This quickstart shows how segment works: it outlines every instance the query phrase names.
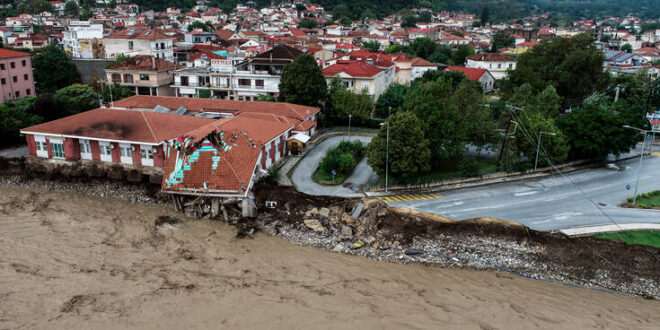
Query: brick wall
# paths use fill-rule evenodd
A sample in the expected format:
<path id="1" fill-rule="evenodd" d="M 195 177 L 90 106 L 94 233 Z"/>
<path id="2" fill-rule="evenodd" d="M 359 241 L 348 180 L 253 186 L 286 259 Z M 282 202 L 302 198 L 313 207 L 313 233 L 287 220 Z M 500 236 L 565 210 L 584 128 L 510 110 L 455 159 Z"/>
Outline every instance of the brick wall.
<path id="1" fill-rule="evenodd" d="M 100 146 L 98 141 L 90 141 L 90 147 L 92 155 L 92 160 L 96 161 L 100 161 Z"/>
<path id="2" fill-rule="evenodd" d="M 142 166 L 141 161 L 141 152 L 140 145 L 132 145 L 133 147 L 133 151 L 132 156 L 133 166 L 137 167 L 141 167 Z"/>
<path id="3" fill-rule="evenodd" d="M 112 159 L 112 163 L 120 163 L 120 148 L 118 143 L 111 143 L 111 144 L 113 147 L 112 152 L 111 150 Z"/>
<path id="4" fill-rule="evenodd" d="M 25 137 L 29 155 L 34 156 L 36 156 L 36 143 L 35 139 L 33 135 L 26 135 Z"/>
<path id="5" fill-rule="evenodd" d="M 157 167 L 161 168 L 163 167 L 164 159 L 164 154 L 162 146 L 154 146 L 154 166 Z"/>
<path id="6" fill-rule="evenodd" d="M 69 161 L 73 161 L 80 160 L 80 147 L 79 140 L 77 139 L 69 138 L 65 138 L 63 142 L 64 151 L 65 157 L 65 159 Z"/>

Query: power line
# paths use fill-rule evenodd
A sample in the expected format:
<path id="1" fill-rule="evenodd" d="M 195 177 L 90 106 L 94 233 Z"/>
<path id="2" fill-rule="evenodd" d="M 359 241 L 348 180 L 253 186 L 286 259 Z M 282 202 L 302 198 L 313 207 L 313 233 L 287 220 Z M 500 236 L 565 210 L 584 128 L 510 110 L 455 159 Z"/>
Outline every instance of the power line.
<path id="1" fill-rule="evenodd" d="M 554 172 L 558 174 L 563 178 L 567 179 L 570 183 L 576 187 L 583 196 L 584 199 L 588 201 L 604 216 L 612 223 L 621 231 L 624 229 L 609 215 L 592 199 L 587 196 L 586 192 L 574 181 L 568 176 L 561 172 L 552 161 L 548 154 L 543 145 L 541 145 L 540 148 L 542 155 L 546 160 Z M 511 111 L 512 117 L 516 118 L 521 131 L 529 141 L 533 143 L 536 142 L 531 135 L 520 118 L 517 117 L 516 111 Z M 523 113 L 524 115 L 524 111 L 520 111 Z M 517 109 L 524 110 L 520 108 L 519 108 Z"/>

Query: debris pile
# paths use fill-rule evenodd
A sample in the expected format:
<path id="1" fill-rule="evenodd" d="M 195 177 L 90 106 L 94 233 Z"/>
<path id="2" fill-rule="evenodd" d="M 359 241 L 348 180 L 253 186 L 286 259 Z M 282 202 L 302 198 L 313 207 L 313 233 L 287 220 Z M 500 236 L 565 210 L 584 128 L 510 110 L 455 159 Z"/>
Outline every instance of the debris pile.
<path id="1" fill-rule="evenodd" d="M 584 287 L 603 288 L 650 298 L 660 298 L 660 250 L 638 246 L 626 246 L 619 243 L 588 238 L 568 238 L 560 235 L 533 231 L 521 226 L 489 219 L 481 219 L 455 223 L 437 216 L 404 212 L 390 208 L 380 200 L 341 200 L 304 196 L 299 196 L 279 190 L 277 194 L 262 194 L 258 202 L 261 206 L 266 198 L 276 199 L 280 208 L 262 210 L 256 222 L 261 230 L 299 244 L 327 249 L 336 252 L 364 256 L 372 259 L 400 263 L 420 263 L 438 265 L 446 267 L 459 267 L 510 272 L 529 278 L 551 280 Z"/>

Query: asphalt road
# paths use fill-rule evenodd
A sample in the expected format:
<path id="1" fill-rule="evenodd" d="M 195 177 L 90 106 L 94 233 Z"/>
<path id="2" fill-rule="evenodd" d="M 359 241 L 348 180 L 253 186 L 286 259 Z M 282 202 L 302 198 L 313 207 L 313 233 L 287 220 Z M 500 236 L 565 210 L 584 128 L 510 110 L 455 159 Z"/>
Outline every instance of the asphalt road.
<path id="1" fill-rule="evenodd" d="M 620 171 L 605 168 L 580 171 L 562 176 L 558 175 L 549 178 L 459 190 L 443 193 L 438 199 L 432 200 L 390 203 L 391 205 L 411 207 L 461 220 L 486 216 L 516 221 L 534 229 L 547 231 L 590 226 L 630 223 L 660 223 L 660 211 L 652 210 L 626 209 L 617 206 L 633 195 L 639 159 L 634 159 L 618 164 L 626 170 Z M 639 189 L 640 193 L 660 190 L 660 157 L 645 158 L 641 173 Z"/>
<path id="2" fill-rule="evenodd" d="M 364 185 L 372 180 L 377 180 L 377 176 L 367 163 L 365 157 L 356 167 L 353 174 L 345 181 L 344 185 L 328 186 L 318 184 L 312 180 L 312 176 L 316 169 L 328 150 L 345 140 L 349 140 L 348 136 L 335 136 L 327 139 L 317 145 L 305 155 L 303 159 L 298 163 L 291 176 L 292 181 L 298 191 L 311 195 L 324 196 L 355 197 L 365 196 L 358 189 L 354 189 L 344 186 L 349 183 L 356 187 Z M 370 142 L 372 136 L 354 136 L 350 137 L 351 141 L 359 140 L 366 144 Z"/>

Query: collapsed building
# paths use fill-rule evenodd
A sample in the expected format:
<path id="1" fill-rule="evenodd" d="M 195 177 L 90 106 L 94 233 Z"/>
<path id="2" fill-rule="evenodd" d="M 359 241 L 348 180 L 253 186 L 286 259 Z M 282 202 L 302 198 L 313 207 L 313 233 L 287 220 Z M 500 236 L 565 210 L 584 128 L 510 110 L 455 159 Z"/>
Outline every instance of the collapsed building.
<path id="1" fill-rule="evenodd" d="M 145 96 L 134 96 L 117 102 L 106 108 L 100 108 L 25 128 L 21 132 L 26 138 L 30 161 L 53 166 L 91 166 L 110 169 L 122 168 L 131 172 L 149 176 L 152 182 L 159 181 L 163 192 L 171 195 L 176 208 L 195 216 L 227 214 L 223 206 L 229 203 L 239 203 L 243 216 L 253 215 L 254 206 L 252 188 L 256 180 L 266 174 L 290 153 L 288 143 L 299 147 L 300 140 L 306 141 L 316 133 L 318 108 L 276 102 L 247 102 L 224 100 Z"/>

